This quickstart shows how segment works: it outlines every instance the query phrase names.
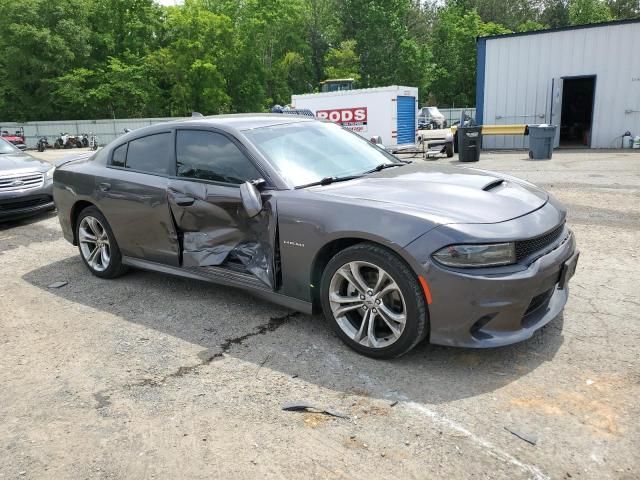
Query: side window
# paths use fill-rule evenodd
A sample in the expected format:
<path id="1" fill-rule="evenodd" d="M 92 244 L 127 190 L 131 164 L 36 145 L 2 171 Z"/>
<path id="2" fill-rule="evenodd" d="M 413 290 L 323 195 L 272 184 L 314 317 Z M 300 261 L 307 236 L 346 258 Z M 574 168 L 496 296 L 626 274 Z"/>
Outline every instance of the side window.
<path id="1" fill-rule="evenodd" d="M 172 137 L 172 133 L 162 133 L 147 136 L 130 141 L 126 157 L 126 168 L 152 173 L 174 175 Z"/>
<path id="2" fill-rule="evenodd" d="M 183 177 L 237 184 L 257 179 L 262 176 L 247 157 L 243 154 L 235 144 L 223 135 L 212 132 L 193 130 L 178 130 L 176 143 L 177 161 L 177 176 Z"/>
<path id="3" fill-rule="evenodd" d="M 113 150 L 111 165 L 119 167 L 125 167 L 125 162 L 127 150 L 127 145 L 126 143 Z"/>

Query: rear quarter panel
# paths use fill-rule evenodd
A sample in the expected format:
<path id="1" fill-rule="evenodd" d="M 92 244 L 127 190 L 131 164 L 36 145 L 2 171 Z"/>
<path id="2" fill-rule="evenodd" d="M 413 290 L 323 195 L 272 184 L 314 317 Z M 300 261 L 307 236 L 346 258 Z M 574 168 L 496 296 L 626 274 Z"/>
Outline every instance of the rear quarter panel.
<path id="1" fill-rule="evenodd" d="M 76 202 L 83 200 L 95 204 L 93 197 L 95 189 L 95 177 L 104 167 L 88 158 L 74 160 L 55 169 L 53 180 L 53 197 L 58 213 L 59 220 L 66 240 L 72 243 L 74 235 L 72 221 L 72 211 Z"/>

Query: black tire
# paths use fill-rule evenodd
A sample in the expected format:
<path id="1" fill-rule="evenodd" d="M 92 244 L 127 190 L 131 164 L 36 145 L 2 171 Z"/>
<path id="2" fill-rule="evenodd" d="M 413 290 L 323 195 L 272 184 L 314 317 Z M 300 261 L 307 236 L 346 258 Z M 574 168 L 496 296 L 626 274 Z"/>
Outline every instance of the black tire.
<path id="1" fill-rule="evenodd" d="M 115 278 L 123 274 L 127 271 L 127 267 L 122 264 L 122 256 L 114 235 L 108 222 L 102 213 L 93 205 L 82 210 L 77 219 L 75 227 L 76 239 L 78 239 L 78 247 L 80 255 L 85 265 L 93 275 L 101 278 L 110 279 Z M 105 270 L 100 271 L 95 269 L 88 263 L 83 254 L 80 239 L 80 226 L 84 217 L 93 217 L 99 221 L 104 228 L 108 237 L 110 252 L 110 258 L 108 266 Z"/>
<path id="2" fill-rule="evenodd" d="M 82 141 L 82 146 L 85 148 L 89 147 L 89 140 L 87 138 L 83 138 Z"/>
<path id="3" fill-rule="evenodd" d="M 61 147 L 61 142 L 58 140 L 56 140 L 54 144 L 54 149 L 60 149 Z"/>
<path id="4" fill-rule="evenodd" d="M 424 293 L 417 277 L 404 260 L 390 250 L 375 244 L 366 242 L 357 244 L 339 252 L 329 261 L 323 272 L 320 288 L 321 302 L 325 318 L 343 342 L 358 352 L 369 357 L 381 359 L 388 359 L 398 357 L 408 352 L 427 337 L 429 330 L 428 310 Z M 404 329 L 396 341 L 385 347 L 377 348 L 365 346 L 350 338 L 341 328 L 333 314 L 329 299 L 331 280 L 337 270 L 348 263 L 357 261 L 371 263 L 385 270 L 393 279 L 399 287 L 405 302 L 406 320 Z"/>
<path id="5" fill-rule="evenodd" d="M 445 147 L 445 151 L 447 158 L 452 158 L 454 155 L 454 149 L 453 142 L 448 142 Z"/>

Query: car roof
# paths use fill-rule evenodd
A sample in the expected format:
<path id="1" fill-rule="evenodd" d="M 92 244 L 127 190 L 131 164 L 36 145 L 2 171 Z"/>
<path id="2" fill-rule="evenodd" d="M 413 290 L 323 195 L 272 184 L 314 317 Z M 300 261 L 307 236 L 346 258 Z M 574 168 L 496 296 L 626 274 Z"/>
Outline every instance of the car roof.
<path id="1" fill-rule="evenodd" d="M 240 131 L 283 124 L 298 123 L 312 121 L 316 120 L 310 117 L 278 114 L 270 114 L 237 114 L 196 117 L 178 121 L 172 121 L 162 124 L 166 126 L 175 125 L 195 124 L 200 125 L 209 125 L 217 127 L 229 127 Z"/>

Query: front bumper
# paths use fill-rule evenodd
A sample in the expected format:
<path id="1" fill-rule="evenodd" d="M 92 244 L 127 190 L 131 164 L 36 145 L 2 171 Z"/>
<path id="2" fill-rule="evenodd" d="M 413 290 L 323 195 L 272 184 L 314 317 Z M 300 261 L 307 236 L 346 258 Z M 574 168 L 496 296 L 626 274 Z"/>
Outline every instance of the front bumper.
<path id="1" fill-rule="evenodd" d="M 539 329 L 561 314 L 568 297 L 568 288 L 561 289 L 559 285 L 561 270 L 564 264 L 576 251 L 575 237 L 567 227 L 560 242 L 550 251 L 533 262 L 524 269 L 505 273 L 479 274 L 469 271 L 452 270 L 431 262 L 424 275 L 429 284 L 433 301 L 429 306 L 430 324 L 430 342 L 434 344 L 482 348 L 508 345 L 528 339 Z"/>
<path id="2" fill-rule="evenodd" d="M 52 180 L 45 180 L 44 185 L 38 188 L 29 189 L 4 193 L 0 193 L 0 221 L 6 221 L 26 217 L 50 210 L 55 208 L 52 192 Z"/>

